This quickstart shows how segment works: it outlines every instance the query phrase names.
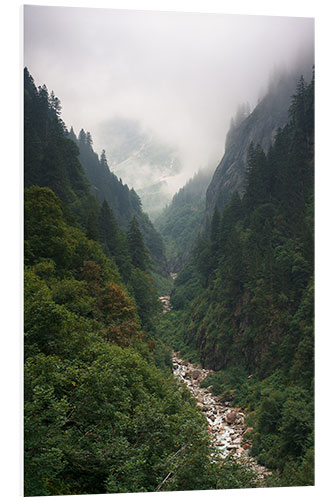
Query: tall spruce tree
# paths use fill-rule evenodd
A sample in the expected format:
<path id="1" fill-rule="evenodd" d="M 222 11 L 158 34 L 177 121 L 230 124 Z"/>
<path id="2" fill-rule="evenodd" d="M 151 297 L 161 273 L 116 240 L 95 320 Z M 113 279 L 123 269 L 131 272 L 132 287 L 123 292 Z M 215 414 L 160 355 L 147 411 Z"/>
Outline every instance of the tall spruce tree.
<path id="1" fill-rule="evenodd" d="M 149 261 L 149 254 L 147 249 L 144 244 L 143 237 L 138 224 L 136 217 L 133 217 L 127 235 L 130 255 L 133 266 L 142 270 L 142 271 L 146 271 L 148 267 Z"/>
<path id="2" fill-rule="evenodd" d="M 106 200 L 104 200 L 100 211 L 99 225 L 100 239 L 103 246 L 106 250 L 106 253 L 114 257 L 118 254 L 119 236 L 118 234 L 119 232 L 113 213 L 108 204 Z"/>

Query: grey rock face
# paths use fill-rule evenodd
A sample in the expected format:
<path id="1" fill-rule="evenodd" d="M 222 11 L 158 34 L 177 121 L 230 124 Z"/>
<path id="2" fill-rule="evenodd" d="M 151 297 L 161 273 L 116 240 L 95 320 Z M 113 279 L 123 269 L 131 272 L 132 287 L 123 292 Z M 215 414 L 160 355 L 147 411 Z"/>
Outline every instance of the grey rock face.
<path id="1" fill-rule="evenodd" d="M 228 202 L 234 192 L 243 193 L 247 162 L 247 152 L 252 141 L 255 145 L 260 144 L 264 151 L 267 152 L 274 139 L 278 129 L 283 127 L 288 122 L 288 113 L 291 97 L 295 92 L 297 82 L 300 75 L 293 76 L 289 75 L 282 78 L 270 88 L 267 94 L 250 114 L 238 125 L 229 130 L 226 140 L 224 156 L 216 169 L 206 193 L 206 207 L 204 225 L 209 223 L 216 205 L 220 212 Z"/>

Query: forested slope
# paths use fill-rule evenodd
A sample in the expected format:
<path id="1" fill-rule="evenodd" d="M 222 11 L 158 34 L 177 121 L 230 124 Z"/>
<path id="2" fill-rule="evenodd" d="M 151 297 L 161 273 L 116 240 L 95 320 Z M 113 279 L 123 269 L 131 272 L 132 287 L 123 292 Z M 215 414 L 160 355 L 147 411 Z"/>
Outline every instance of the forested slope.
<path id="1" fill-rule="evenodd" d="M 138 221 L 133 217 L 126 235 L 117 225 L 112 210 L 105 199 L 101 205 L 90 193 L 90 187 L 79 159 L 79 149 L 66 135 L 66 128 L 60 117 L 60 101 L 45 88 L 36 88 L 31 75 L 25 69 L 25 234 L 24 405 L 24 468 L 25 496 L 61 495 L 243 487 L 254 486 L 251 475 L 242 467 L 231 461 L 223 462 L 212 459 L 206 424 L 188 391 L 178 385 L 171 374 L 169 353 L 153 338 L 160 307 L 149 270 L 149 253 L 144 244 Z"/>
<path id="2" fill-rule="evenodd" d="M 67 136 L 75 142 L 79 148 L 79 159 L 85 171 L 88 180 L 91 185 L 91 191 L 100 203 L 106 200 L 113 212 L 115 219 L 122 230 L 127 231 L 131 220 L 136 217 L 146 245 L 150 250 L 152 257 L 152 265 L 155 272 L 165 277 L 168 277 L 168 272 L 165 254 L 164 243 L 161 237 L 155 229 L 147 214 L 142 211 L 141 200 L 133 188 L 129 189 L 110 169 L 106 157 L 105 151 L 103 149 L 100 159 L 93 149 L 93 141 L 90 133 L 81 129 L 78 138 L 76 136 L 72 128 Z"/>
<path id="3" fill-rule="evenodd" d="M 206 197 L 205 220 L 209 225 L 216 206 L 220 212 L 230 200 L 233 193 L 237 191 L 240 195 L 244 194 L 246 174 L 248 149 L 251 143 L 260 145 L 265 153 L 267 153 L 276 135 L 279 128 L 283 128 L 288 123 L 288 112 L 290 104 L 290 98 L 294 91 L 300 74 L 307 75 L 311 80 L 311 63 L 300 62 L 299 67 L 292 68 L 293 70 L 277 73 L 271 81 L 266 93 L 251 112 L 245 108 L 242 113 L 238 113 L 232 121 L 225 143 L 225 152 L 215 171 L 207 191 Z"/>
<path id="4" fill-rule="evenodd" d="M 206 190 L 213 173 L 211 168 L 207 168 L 201 170 L 192 178 L 174 196 L 170 204 L 155 221 L 155 226 L 163 237 L 166 248 L 166 253 L 170 270 L 176 273 L 182 268 L 199 234 L 205 207 Z"/>
<path id="5" fill-rule="evenodd" d="M 99 196 L 100 202 L 93 194 L 95 187 L 91 186 L 80 160 L 82 155 L 79 149 L 70 137 L 60 115 L 60 100 L 51 93 L 50 97 L 45 86 L 37 89 L 31 76 L 26 68 L 25 78 L 25 187 L 34 186 L 49 187 L 60 199 L 67 222 L 81 229 L 89 239 L 100 243 L 106 255 L 114 261 L 130 293 L 135 297 L 143 326 L 149 330 L 153 329 L 154 319 L 160 307 L 152 276 L 152 271 L 165 273 L 163 262 L 165 262 L 163 244 L 160 245 L 161 239 L 146 216 L 142 213 L 139 199 L 134 191 L 130 193 L 127 186 L 123 186 L 109 170 L 102 157 L 101 162 L 85 139 L 88 158 L 93 158 L 90 162 L 90 176 L 102 183 L 104 178 L 105 197 Z M 151 228 L 153 235 L 150 241 L 155 248 L 159 247 L 161 265 L 156 269 L 155 260 L 145 248 L 140 222 L 146 221 L 148 229 L 147 236 Z M 125 214 L 122 219 L 122 228 L 118 224 L 116 218 L 119 211 Z M 135 238 L 136 246 L 130 245 L 129 240 Z M 141 253 L 140 262 L 136 257 Z M 84 140 L 86 136 L 83 132 Z"/>
<path id="6" fill-rule="evenodd" d="M 280 485 L 313 484 L 313 371 L 314 367 L 313 310 L 313 215 L 314 157 L 314 79 L 308 85 L 301 77 L 289 108 L 289 121 L 283 128 L 278 130 L 273 143 L 265 152 L 261 146 L 251 143 L 248 152 L 244 195 L 240 197 L 237 191 L 221 213 L 215 207 L 209 237 L 199 240 L 190 260 L 178 277 L 171 299 L 176 317 L 181 317 L 183 324 L 183 342 L 198 351 L 203 366 L 219 371 L 207 384 L 212 383 L 217 393 L 247 408 L 250 413 L 250 423 L 254 426 L 252 451 L 264 465 L 280 471 Z"/>

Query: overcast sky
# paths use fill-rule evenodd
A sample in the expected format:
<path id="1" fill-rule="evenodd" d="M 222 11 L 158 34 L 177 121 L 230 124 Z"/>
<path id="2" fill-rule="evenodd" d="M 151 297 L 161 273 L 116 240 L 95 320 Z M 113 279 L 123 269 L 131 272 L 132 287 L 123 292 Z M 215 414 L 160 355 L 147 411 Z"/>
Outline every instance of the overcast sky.
<path id="1" fill-rule="evenodd" d="M 44 84 L 60 98 L 63 109 L 62 117 L 68 127 L 73 126 L 77 134 L 81 128 L 91 131 L 96 152 L 100 153 L 104 145 L 101 140 L 103 124 L 116 116 L 137 119 L 148 128 L 180 149 L 188 175 L 210 162 L 217 164 L 223 153 L 225 136 L 238 104 L 248 101 L 252 109 L 265 88 L 272 71 L 281 66 L 293 66 L 303 51 L 307 51 L 313 44 L 314 30 L 314 19 L 283 17 L 240 16 L 214 14 L 170 13 L 98 9 L 25 6 L 25 40 L 24 62 L 38 85 Z"/>

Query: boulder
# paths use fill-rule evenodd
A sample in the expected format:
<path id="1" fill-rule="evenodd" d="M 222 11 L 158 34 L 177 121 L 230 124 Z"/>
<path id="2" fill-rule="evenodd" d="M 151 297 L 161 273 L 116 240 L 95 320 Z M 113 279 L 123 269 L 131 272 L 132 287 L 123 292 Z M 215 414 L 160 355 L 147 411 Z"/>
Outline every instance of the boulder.
<path id="1" fill-rule="evenodd" d="M 236 412 L 232 411 L 230 411 L 227 415 L 226 417 L 227 423 L 231 424 L 235 422 L 237 416 Z"/>
<path id="2" fill-rule="evenodd" d="M 245 450 L 251 447 L 252 445 L 252 441 L 247 441 L 243 443 L 242 442 L 242 446 L 244 450 Z"/>
<path id="3" fill-rule="evenodd" d="M 194 370 L 191 372 L 191 376 L 193 380 L 197 380 L 200 376 L 201 375 L 201 371 L 199 370 Z"/>

